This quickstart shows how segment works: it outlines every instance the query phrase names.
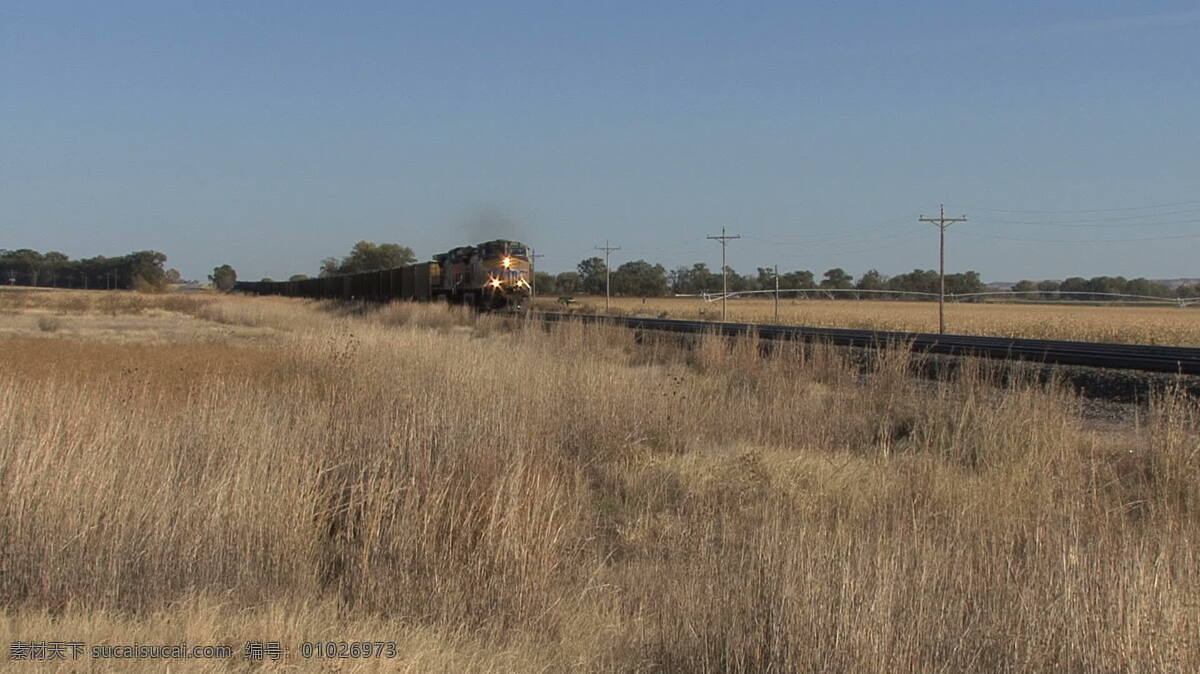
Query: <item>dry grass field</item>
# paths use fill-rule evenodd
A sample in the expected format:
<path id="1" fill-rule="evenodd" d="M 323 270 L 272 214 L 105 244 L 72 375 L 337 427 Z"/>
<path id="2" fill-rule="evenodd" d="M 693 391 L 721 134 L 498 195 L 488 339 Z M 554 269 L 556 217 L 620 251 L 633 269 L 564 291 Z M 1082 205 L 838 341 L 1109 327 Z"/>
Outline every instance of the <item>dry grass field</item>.
<path id="1" fill-rule="evenodd" d="M 0 300 L 0 640 L 243 645 L 248 640 L 280 640 L 290 653 L 269 668 L 290 670 L 547 672 L 560 671 L 725 672 L 1065 671 L 1184 672 L 1200 670 L 1200 403 L 1167 391 L 1127 426 L 1086 420 L 1078 400 L 1053 386 L 994 386 L 968 366 L 956 380 L 936 383 L 909 378 L 905 352 L 884 353 L 866 378 L 835 349 L 780 349 L 764 360 L 753 342 L 706 339 L 689 351 L 672 344 L 635 344 L 627 331 L 569 324 L 543 329 L 441 307 L 399 304 L 363 312 L 280 298 L 3 292 Z M 298 651 L 302 641 L 396 641 L 398 658 L 307 662 Z M 239 655 L 228 661 L 124 661 L 145 671 L 257 670 Z M 112 671 L 114 662 L 83 659 L 59 670 Z"/>
<path id="2" fill-rule="evenodd" d="M 1052 304 L 946 303 L 947 333 L 1200 347 L 1200 307 L 1181 308 L 1167 305 L 1145 306 L 1119 306 Z M 783 296 L 780 301 L 779 323 L 796 325 L 921 332 L 936 332 L 938 328 L 937 302 L 876 301 L 796 299 Z M 721 304 L 696 298 L 612 298 L 610 307 L 618 313 L 673 318 L 720 320 Z M 774 301 L 768 298 L 736 298 L 728 301 L 727 320 L 737 322 L 774 323 Z M 602 313 L 604 306 L 604 297 L 579 297 L 573 310 Z M 539 299 L 539 307 L 551 311 L 564 309 L 553 298 Z"/>

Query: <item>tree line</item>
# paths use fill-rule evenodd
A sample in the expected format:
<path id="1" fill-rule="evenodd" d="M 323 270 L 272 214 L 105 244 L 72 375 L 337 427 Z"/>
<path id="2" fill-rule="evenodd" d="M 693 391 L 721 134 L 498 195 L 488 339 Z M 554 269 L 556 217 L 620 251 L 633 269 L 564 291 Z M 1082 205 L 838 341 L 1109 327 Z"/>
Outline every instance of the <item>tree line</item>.
<path id="1" fill-rule="evenodd" d="M 720 293 L 724 287 L 721 270 L 712 270 L 704 263 L 682 266 L 669 271 L 660 264 L 652 264 L 642 259 L 622 264 L 609 274 L 612 294 L 647 297 L 674 294 Z M 935 270 L 918 270 L 888 278 L 873 268 L 856 278 L 841 268 L 830 268 L 818 279 L 811 270 L 795 270 L 778 274 L 778 287 L 782 290 L 813 290 L 864 291 L 860 293 L 838 293 L 853 296 L 875 296 L 876 291 L 899 291 L 936 294 L 939 290 L 939 276 Z M 576 270 L 555 275 L 539 272 L 535 275 L 535 288 L 541 294 L 604 294 L 607 268 L 602 258 L 594 257 L 580 261 Z M 729 292 L 764 291 L 774 290 L 776 286 L 776 273 L 773 267 L 758 267 L 754 274 L 743 275 L 726 266 L 727 281 Z M 976 271 L 946 275 L 946 293 L 962 294 L 980 292 L 986 288 Z"/>
<path id="2" fill-rule="evenodd" d="M 8 250 L 0 248 L 0 284 L 42 287 L 107 289 L 133 289 L 151 291 L 164 290 L 169 284 L 181 281 L 178 270 L 163 268 L 168 256 L 160 252 L 151 250 L 137 251 L 117 257 L 98 256 L 74 260 L 65 254 L 55 251 L 43 253 L 29 249 Z"/>
<path id="3" fill-rule="evenodd" d="M 1103 300 L 1114 294 L 1121 294 L 1165 298 L 1191 298 L 1200 297 L 1200 284 L 1183 285 L 1173 288 L 1164 283 L 1143 278 L 1130 279 L 1120 276 L 1101 276 L 1088 279 L 1080 277 L 1071 277 L 1062 281 L 1052 280 L 1033 281 L 1024 279 L 1016 284 L 1010 289 L 1015 292 L 1028 293 L 1029 297 L 1046 299 Z"/>
<path id="4" fill-rule="evenodd" d="M 842 268 L 830 268 L 819 278 L 810 270 L 796 270 L 778 274 L 778 287 L 782 290 L 830 290 L 863 292 L 838 292 L 839 297 L 906 299 L 903 295 L 892 295 L 884 291 L 937 295 L 941 289 L 937 270 L 918 270 L 889 277 L 872 268 L 856 278 Z M 615 295 L 650 297 L 674 294 L 720 293 L 722 289 L 722 273 L 701 262 L 667 271 L 662 265 L 636 259 L 611 270 L 611 292 Z M 1122 277 L 1099 276 L 1088 279 L 1073 276 L 1064 280 L 1020 281 L 1010 289 L 1016 292 L 1029 292 L 1028 298 L 1058 300 L 1102 300 L 1113 294 L 1168 298 L 1200 298 L 1200 283 L 1173 288 L 1164 283 L 1143 278 L 1129 279 Z M 607 269 L 603 258 L 593 257 L 580 261 L 575 271 L 552 274 L 539 272 L 535 276 L 535 287 L 540 294 L 604 294 Z M 776 288 L 776 273 L 774 267 L 758 267 L 754 274 L 743 275 L 726 267 L 729 292 L 768 291 Z M 987 292 L 987 288 L 975 270 L 945 275 L 945 290 L 948 295 L 962 295 Z M 921 295 L 913 295 L 907 299 L 922 299 Z"/>

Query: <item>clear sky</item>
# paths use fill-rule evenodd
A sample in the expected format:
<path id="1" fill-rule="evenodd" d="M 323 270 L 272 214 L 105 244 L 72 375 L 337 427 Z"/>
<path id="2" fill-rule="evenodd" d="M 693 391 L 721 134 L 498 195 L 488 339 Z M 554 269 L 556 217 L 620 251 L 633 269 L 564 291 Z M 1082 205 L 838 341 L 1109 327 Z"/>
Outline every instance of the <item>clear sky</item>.
<path id="1" fill-rule="evenodd" d="M 620 246 L 612 264 L 642 258 L 671 267 L 702 260 L 717 269 L 721 247 L 703 238 L 724 228 L 745 238 L 729 244 L 729 262 L 744 274 L 759 266 L 896 273 L 937 266 L 936 228 L 916 222 L 945 201 L 949 215 L 968 215 L 948 237 L 948 270 L 976 269 L 989 281 L 1115 274 L 1159 278 L 1200 275 L 1200 8 L 1194 3 L 1112 2 L 522 2 L 0 2 L 0 247 L 62 251 L 74 257 L 157 248 L 188 278 L 203 278 L 217 264 L 230 263 L 243 279 L 316 272 L 320 258 L 345 254 L 358 239 L 410 244 L 422 260 L 451 247 L 494 237 L 520 238 L 545 254 L 540 269 L 569 270 L 607 239 Z"/>

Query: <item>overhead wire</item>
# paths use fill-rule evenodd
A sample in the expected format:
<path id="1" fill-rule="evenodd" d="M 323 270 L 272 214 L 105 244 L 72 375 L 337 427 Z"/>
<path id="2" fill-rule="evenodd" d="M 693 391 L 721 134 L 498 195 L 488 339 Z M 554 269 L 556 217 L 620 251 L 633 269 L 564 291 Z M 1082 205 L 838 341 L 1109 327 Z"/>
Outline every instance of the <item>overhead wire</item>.
<path id="1" fill-rule="evenodd" d="M 1188 205 L 1200 204 L 1200 200 L 1188 200 L 1179 202 L 1138 206 L 1097 209 L 1044 210 L 1018 209 L 1005 209 L 974 206 L 966 210 L 973 211 L 1030 214 L 1068 214 L 1101 213 L 1141 210 L 1152 210 L 1162 208 L 1169 208 Z"/>

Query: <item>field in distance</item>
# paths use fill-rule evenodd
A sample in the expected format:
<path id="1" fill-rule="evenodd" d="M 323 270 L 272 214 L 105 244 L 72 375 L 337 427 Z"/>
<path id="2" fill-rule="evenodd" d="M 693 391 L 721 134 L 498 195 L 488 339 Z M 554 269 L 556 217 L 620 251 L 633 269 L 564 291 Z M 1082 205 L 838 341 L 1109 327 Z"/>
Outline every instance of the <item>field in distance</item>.
<path id="1" fill-rule="evenodd" d="M 1146 306 L 991 303 L 946 303 L 947 333 L 990 336 L 1183 346 L 1200 346 L 1200 309 L 1166 305 Z M 937 302 L 796 299 L 784 297 L 779 301 L 779 323 L 804 326 L 918 332 L 938 332 Z M 720 321 L 722 303 L 687 297 L 665 297 L 653 298 L 613 297 L 610 304 L 616 314 Z M 737 298 L 728 301 L 728 322 L 774 323 L 774 301 L 770 298 Z M 576 296 L 573 310 L 603 312 L 605 301 L 603 296 Z M 549 312 L 565 308 L 553 298 L 540 298 L 538 307 Z"/>

